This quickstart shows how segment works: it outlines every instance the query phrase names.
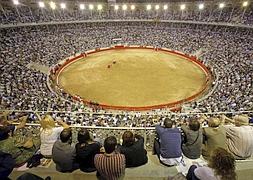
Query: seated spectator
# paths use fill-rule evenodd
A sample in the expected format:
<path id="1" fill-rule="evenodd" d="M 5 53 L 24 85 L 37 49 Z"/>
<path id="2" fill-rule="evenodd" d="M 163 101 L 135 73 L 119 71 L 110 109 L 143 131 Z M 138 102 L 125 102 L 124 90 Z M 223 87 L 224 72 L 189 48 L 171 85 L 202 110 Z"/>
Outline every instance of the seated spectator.
<path id="1" fill-rule="evenodd" d="M 173 127 L 173 123 L 174 122 L 167 118 L 164 121 L 164 127 L 163 127 L 159 125 L 156 126 L 156 132 L 158 135 L 158 139 L 159 140 L 155 139 L 154 144 L 154 150 L 156 154 L 157 154 L 159 159 L 162 164 L 170 166 L 178 164 L 182 160 L 181 141 L 181 134 L 180 130 L 176 127 Z"/>
<path id="2" fill-rule="evenodd" d="M 0 179 L 3 180 L 9 180 L 8 176 L 9 176 L 14 168 L 15 165 L 15 161 L 10 154 L 2 152 L 1 150 L 0 152 Z"/>
<path id="3" fill-rule="evenodd" d="M 126 167 L 135 167 L 143 165 L 148 162 L 147 153 L 147 152 L 144 148 L 144 139 L 142 136 L 135 134 L 134 136 L 133 133 L 130 131 L 125 131 L 122 137 L 123 141 L 122 146 L 119 146 L 119 149 L 121 153 L 125 155 L 126 161 Z"/>
<path id="4" fill-rule="evenodd" d="M 52 155 L 52 150 L 54 143 L 58 140 L 59 136 L 63 129 L 69 128 L 69 126 L 67 124 L 60 120 L 57 121 L 58 124 L 62 126 L 56 128 L 54 119 L 49 115 L 47 115 L 40 121 L 41 127 L 41 131 L 40 135 L 41 143 L 40 149 L 41 153 L 44 157 L 51 157 Z"/>
<path id="5" fill-rule="evenodd" d="M 78 142 L 75 147 L 76 151 L 76 159 L 79 164 L 80 171 L 81 170 L 85 172 L 91 172 L 96 171 L 96 169 L 94 163 L 94 159 L 95 155 L 100 153 L 100 144 L 97 142 L 93 141 L 88 130 L 86 129 L 81 129 L 78 133 L 78 138 L 77 136 Z"/>
<path id="6" fill-rule="evenodd" d="M 246 159 L 252 156 L 253 152 L 253 143 L 252 139 L 253 135 L 253 127 L 251 126 L 249 126 L 249 119 L 247 118 L 242 117 L 238 115 L 233 118 L 235 123 L 235 125 L 226 125 L 224 126 L 226 130 L 227 144 L 229 152 L 231 152 L 236 159 Z"/>
<path id="7" fill-rule="evenodd" d="M 40 144 L 39 138 L 34 136 L 37 136 L 33 134 L 26 134 L 31 132 L 22 133 L 24 132 L 20 133 L 21 129 L 25 127 L 27 118 L 27 116 L 23 116 L 19 118 L 16 120 L 11 120 L 14 121 L 18 122 L 20 118 L 22 120 L 21 121 L 19 125 L 12 125 L 11 122 L 6 120 L 6 117 L 2 116 L 0 116 L 0 134 L 1 138 L 0 143 L 0 151 L 10 154 L 15 161 L 15 166 L 19 166 L 24 164 L 28 159 L 32 157 L 35 152 L 37 151 Z"/>
<path id="8" fill-rule="evenodd" d="M 220 120 L 217 118 L 211 118 L 208 122 L 208 127 L 203 128 L 204 144 L 202 151 L 202 153 L 203 157 L 207 159 L 210 155 L 213 150 L 219 147 L 227 150 L 226 139 L 226 132 L 224 127 L 222 126 L 220 126 Z"/>
<path id="9" fill-rule="evenodd" d="M 75 154 L 76 156 L 75 148 L 71 146 L 72 140 L 72 133 L 71 129 L 64 129 L 60 134 L 60 140 L 58 140 L 54 143 L 52 153 L 52 158 L 56 165 L 56 170 L 62 172 L 71 172 L 77 169 L 78 169 L 78 164 L 75 163 Z"/>
<path id="10" fill-rule="evenodd" d="M 208 161 L 208 166 L 200 166 L 192 165 L 189 170 L 186 176 L 187 180 L 234 180 L 236 179 L 235 166 L 235 160 L 232 154 L 229 153 L 229 152 L 222 148 L 216 148 L 212 153 L 209 160 Z"/>
<path id="11" fill-rule="evenodd" d="M 8 121 L 7 119 L 8 113 L 6 114 L 7 113 L 0 115 L 0 140 L 3 140 L 8 138 L 10 134 L 11 136 L 13 135 L 15 130 L 24 128 L 27 120 L 27 116 L 23 116 L 19 118 L 16 120 Z M 18 121 L 21 120 L 20 124 L 15 126 L 16 125 L 10 124 L 13 122 Z"/>
<path id="12" fill-rule="evenodd" d="M 201 150 L 203 138 L 202 131 L 200 128 L 200 124 L 198 120 L 193 120 L 193 119 L 189 121 L 189 125 L 187 126 L 183 124 L 181 127 L 184 137 L 184 141 L 182 145 L 182 150 L 184 155 L 188 158 L 192 159 L 196 159 L 200 157 L 201 155 Z"/>
<path id="13" fill-rule="evenodd" d="M 115 137 L 114 136 L 110 136 L 105 139 L 104 144 L 105 153 L 103 154 L 97 154 L 95 157 L 94 161 L 97 172 L 98 179 L 108 180 L 112 180 L 123 179 L 125 172 L 125 156 L 115 151 L 117 143 L 117 141 Z"/>

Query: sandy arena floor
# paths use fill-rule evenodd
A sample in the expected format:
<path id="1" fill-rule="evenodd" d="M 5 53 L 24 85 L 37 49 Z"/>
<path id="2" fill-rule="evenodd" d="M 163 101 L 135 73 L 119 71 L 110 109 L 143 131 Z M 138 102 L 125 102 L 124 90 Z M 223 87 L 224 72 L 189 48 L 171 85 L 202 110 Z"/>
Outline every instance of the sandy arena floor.
<path id="1" fill-rule="evenodd" d="M 131 106 L 133 107 L 148 106 L 169 103 L 184 99 L 193 95 L 200 91 L 205 83 L 206 75 L 200 67 L 180 56 L 170 53 L 144 49 L 117 49 L 88 55 L 88 57 L 80 60 L 69 65 L 60 73 L 58 81 L 61 87 L 67 92 L 73 95 L 78 95 L 86 100 L 100 103 L 108 105 L 121 106 Z M 112 63 L 116 60 L 116 64 Z M 109 64 L 111 67 L 107 68 Z"/>

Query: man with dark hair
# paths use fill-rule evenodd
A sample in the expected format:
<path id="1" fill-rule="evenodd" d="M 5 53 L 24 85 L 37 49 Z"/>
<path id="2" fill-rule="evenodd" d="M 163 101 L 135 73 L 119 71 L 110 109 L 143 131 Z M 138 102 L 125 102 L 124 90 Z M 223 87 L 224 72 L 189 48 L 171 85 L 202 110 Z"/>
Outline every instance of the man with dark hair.
<path id="1" fill-rule="evenodd" d="M 154 142 L 154 150 L 158 157 L 161 163 L 169 166 L 176 165 L 182 160 L 181 143 L 181 133 L 179 129 L 175 127 L 173 127 L 173 121 L 167 118 L 165 118 L 164 123 L 164 127 L 160 126 L 161 125 L 156 125 L 156 132 L 158 136 L 158 137 Z"/>
<path id="2" fill-rule="evenodd" d="M 103 154 L 97 154 L 95 157 L 94 161 L 98 174 L 97 172 L 98 179 L 109 180 L 116 180 L 122 178 L 123 178 L 125 171 L 125 157 L 124 155 L 117 152 L 115 150 L 117 143 L 117 141 L 115 137 L 114 136 L 110 136 L 105 139 L 104 144 L 105 153 Z"/>
<path id="3" fill-rule="evenodd" d="M 198 120 L 194 119 L 191 119 L 189 122 L 188 126 L 184 124 L 181 127 L 182 130 L 184 135 L 184 142 L 182 145 L 182 150 L 184 155 L 188 158 L 192 159 L 196 159 L 200 157 L 201 155 L 201 149 L 203 140 L 202 129 L 200 128 L 200 124 Z"/>
<path id="4" fill-rule="evenodd" d="M 95 155 L 100 153 L 100 144 L 97 142 L 93 141 L 88 130 L 83 128 L 78 133 L 78 138 L 77 136 L 78 142 L 75 147 L 76 149 L 76 157 L 77 161 L 79 164 L 80 170 L 84 171 L 85 172 L 91 172 L 96 171 L 96 169 L 94 163 L 94 159 Z"/>
<path id="5" fill-rule="evenodd" d="M 123 141 L 122 146 L 119 146 L 120 152 L 125 155 L 126 161 L 126 167 L 135 167 L 143 165 L 148 161 L 147 155 L 147 151 L 144 148 L 144 139 L 142 136 L 135 134 L 135 135 L 130 131 L 125 131 L 122 137 Z"/>
<path id="6" fill-rule="evenodd" d="M 58 140 L 54 143 L 52 153 L 52 158 L 56 165 L 56 170 L 62 172 L 71 172 L 76 169 L 78 168 L 78 164 L 75 163 L 75 148 L 71 146 L 72 140 L 72 133 L 71 129 L 68 128 L 63 130 L 60 135 L 60 140 Z"/>

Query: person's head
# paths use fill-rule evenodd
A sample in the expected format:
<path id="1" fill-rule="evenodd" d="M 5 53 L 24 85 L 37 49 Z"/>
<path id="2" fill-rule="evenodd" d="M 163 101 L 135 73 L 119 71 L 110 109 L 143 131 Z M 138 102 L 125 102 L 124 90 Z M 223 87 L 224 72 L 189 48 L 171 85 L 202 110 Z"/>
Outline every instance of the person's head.
<path id="1" fill-rule="evenodd" d="M 237 115 L 233 118 L 236 126 L 245 126 L 249 125 L 249 118 L 250 117 L 241 115 Z"/>
<path id="2" fill-rule="evenodd" d="M 78 136 L 77 139 L 79 143 L 87 143 L 87 141 L 91 140 L 90 134 L 88 130 L 83 128 L 78 132 Z"/>
<path id="3" fill-rule="evenodd" d="M 42 129 L 50 129 L 54 127 L 55 127 L 55 122 L 53 118 L 49 115 L 46 115 L 40 122 Z"/>
<path id="4" fill-rule="evenodd" d="M 63 143 L 67 143 L 67 142 L 71 143 L 72 141 L 72 132 L 70 128 L 66 128 L 68 129 L 64 129 L 60 134 L 60 139 Z"/>
<path id="5" fill-rule="evenodd" d="M 208 163 L 209 167 L 213 169 L 216 175 L 220 176 L 221 178 L 221 180 L 234 180 L 236 179 L 235 166 L 235 159 L 231 153 L 230 153 L 226 150 L 222 148 L 217 148 L 212 152 Z"/>
<path id="6" fill-rule="evenodd" d="M 124 145 L 128 146 L 133 144 L 134 142 L 134 136 L 132 132 L 130 131 L 125 131 L 122 137 L 123 141 L 123 145 Z"/>
<path id="7" fill-rule="evenodd" d="M 105 152 L 109 154 L 113 152 L 113 150 L 114 152 L 117 144 L 117 141 L 115 137 L 116 136 L 110 136 L 106 138 L 104 142 L 104 146 Z"/>
<path id="8" fill-rule="evenodd" d="M 210 118 L 212 119 L 208 120 L 208 126 L 211 127 L 215 127 L 213 128 L 218 127 L 219 127 L 220 123 L 220 120 L 217 118 Z"/>
<path id="9" fill-rule="evenodd" d="M 3 140 L 7 139 L 9 137 L 10 129 L 6 126 L 0 126 L 0 141 Z"/>
<path id="10" fill-rule="evenodd" d="M 200 127 L 200 125 L 199 121 L 195 120 L 190 120 L 189 122 L 189 126 L 190 130 L 194 131 L 198 131 Z"/>
<path id="11" fill-rule="evenodd" d="M 164 127 L 167 128 L 172 128 L 173 124 L 173 121 L 168 118 L 165 118 L 164 121 Z"/>

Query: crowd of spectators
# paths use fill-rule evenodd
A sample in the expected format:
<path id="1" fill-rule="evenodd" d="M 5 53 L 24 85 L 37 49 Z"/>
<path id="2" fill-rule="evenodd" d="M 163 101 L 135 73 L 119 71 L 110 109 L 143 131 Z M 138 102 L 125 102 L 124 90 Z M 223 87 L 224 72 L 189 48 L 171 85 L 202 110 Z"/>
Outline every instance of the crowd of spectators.
<path id="1" fill-rule="evenodd" d="M 134 22 L 130 23 L 110 22 L 112 23 L 90 23 L 61 25 L 39 26 L 5 29 L 1 29 L 1 63 L 0 67 L 1 71 L 1 109 L 31 110 L 44 111 L 74 111 L 81 112 L 86 111 L 93 112 L 95 111 L 80 103 L 69 100 L 65 101 L 59 96 L 48 89 L 47 82 L 47 75 L 37 70 L 28 67 L 30 62 L 41 64 L 50 67 L 56 65 L 59 61 L 77 53 L 96 48 L 112 46 L 114 37 L 121 37 L 123 42 L 127 44 L 150 45 L 157 47 L 164 47 L 183 52 L 188 54 L 192 54 L 204 48 L 205 52 L 200 58 L 204 64 L 212 70 L 218 78 L 214 80 L 215 85 L 212 93 L 205 100 L 189 104 L 195 112 L 240 111 L 252 109 L 253 96 L 252 79 L 251 72 L 253 71 L 252 58 L 253 45 L 252 34 L 250 30 L 237 28 L 213 26 L 181 24 L 149 23 Z M 80 120 L 78 124 L 87 125 L 101 124 L 108 126 L 130 125 L 128 119 L 130 118 L 135 119 L 131 115 L 107 116 L 98 119 L 91 113 L 83 116 L 79 118 L 78 116 L 70 118 L 64 113 L 64 117 L 72 121 Z M 131 122 L 132 126 L 141 126 L 142 116 L 134 115 L 138 118 Z M 146 126 L 152 126 L 152 122 L 146 122 Z M 121 117 L 121 121 L 117 120 Z"/>
<path id="2" fill-rule="evenodd" d="M 17 146 L 15 138 L 20 137 L 16 130 L 23 128 L 28 120 L 28 115 L 15 120 L 17 122 L 21 121 L 20 125 L 16 125 L 10 124 L 9 118 L 10 114 L 1 114 L 0 125 L 0 133 L 1 137 L 0 144 L 0 153 L 4 156 L 10 154 L 17 167 L 21 159 L 22 163 L 39 155 L 42 157 L 52 159 L 56 165 L 56 170 L 60 172 L 72 172 L 77 169 L 87 172 L 92 172 L 97 171 L 97 175 L 98 179 L 119 179 L 124 177 L 125 168 L 142 166 L 148 162 L 148 158 L 143 135 L 133 133 L 134 131 L 125 130 L 120 138 L 122 141 L 118 140 L 113 134 L 97 138 L 87 129 L 82 128 L 78 130 L 78 137 L 73 136 L 73 132 L 76 128 L 71 128 L 66 124 L 59 120 L 57 124 L 64 127 L 53 127 L 53 118 L 48 114 L 41 117 L 37 114 L 44 129 L 41 128 L 40 133 L 35 134 L 36 137 L 40 136 L 40 150 L 38 151 L 38 142 L 35 146 L 35 136 L 21 146 Z M 184 122 L 175 121 L 169 118 L 155 124 L 154 151 L 161 163 L 166 166 L 186 166 L 185 159 L 196 160 L 202 156 L 208 161 L 207 167 L 196 163 L 190 167 L 187 175 L 187 179 L 193 179 L 195 178 L 204 179 L 208 177 L 215 179 L 219 176 L 224 177 L 228 176 L 236 180 L 235 165 L 235 160 L 244 160 L 252 157 L 253 153 L 253 143 L 251 139 L 253 132 L 253 127 L 249 125 L 250 120 L 248 116 L 242 115 L 237 115 L 230 118 L 223 115 L 214 119 L 205 117 L 190 119 Z M 17 158 L 16 150 L 24 148 Z M 222 171 L 222 168 L 226 168 L 226 172 Z M 205 127 L 205 121 L 209 123 Z M 46 131 L 44 127 L 49 127 Z M 206 148 L 207 145 L 212 148 Z M 9 169 L 5 169 L 10 173 Z M 44 152 L 50 152 L 45 154 Z"/>
<path id="3" fill-rule="evenodd" d="M 115 11 L 115 7 L 112 5 L 102 4 L 103 7 L 102 10 L 97 10 L 97 4 L 94 4 L 94 9 L 89 11 L 88 4 L 86 4 L 86 8 L 84 10 L 80 10 L 77 4 L 73 3 L 69 5 L 67 9 L 62 9 L 59 7 L 53 10 L 49 7 L 45 8 L 40 8 L 35 5 L 19 6 L 15 6 L 11 4 L 7 5 L 3 5 L 2 10 L 0 13 L 0 24 L 32 23 L 35 22 L 46 22 L 73 21 L 92 20 L 115 19 L 127 19 L 131 20 L 136 19 L 150 19 L 173 20 L 193 21 L 212 22 L 220 22 L 253 25 L 253 12 L 250 4 L 246 7 L 242 7 L 242 3 L 232 3 L 226 4 L 224 8 L 220 8 L 216 3 L 207 3 L 205 8 L 199 11 L 197 4 L 194 2 L 186 4 L 186 8 L 184 10 L 180 10 L 180 3 L 170 3 L 164 11 L 163 6 L 165 4 L 160 4 L 159 9 L 155 9 L 156 4 L 152 4 L 150 10 L 146 9 L 147 4 L 136 4 L 134 10 L 129 9 L 132 4 L 128 4 L 128 10 L 122 10 L 122 4 L 119 4 L 119 9 Z"/>

